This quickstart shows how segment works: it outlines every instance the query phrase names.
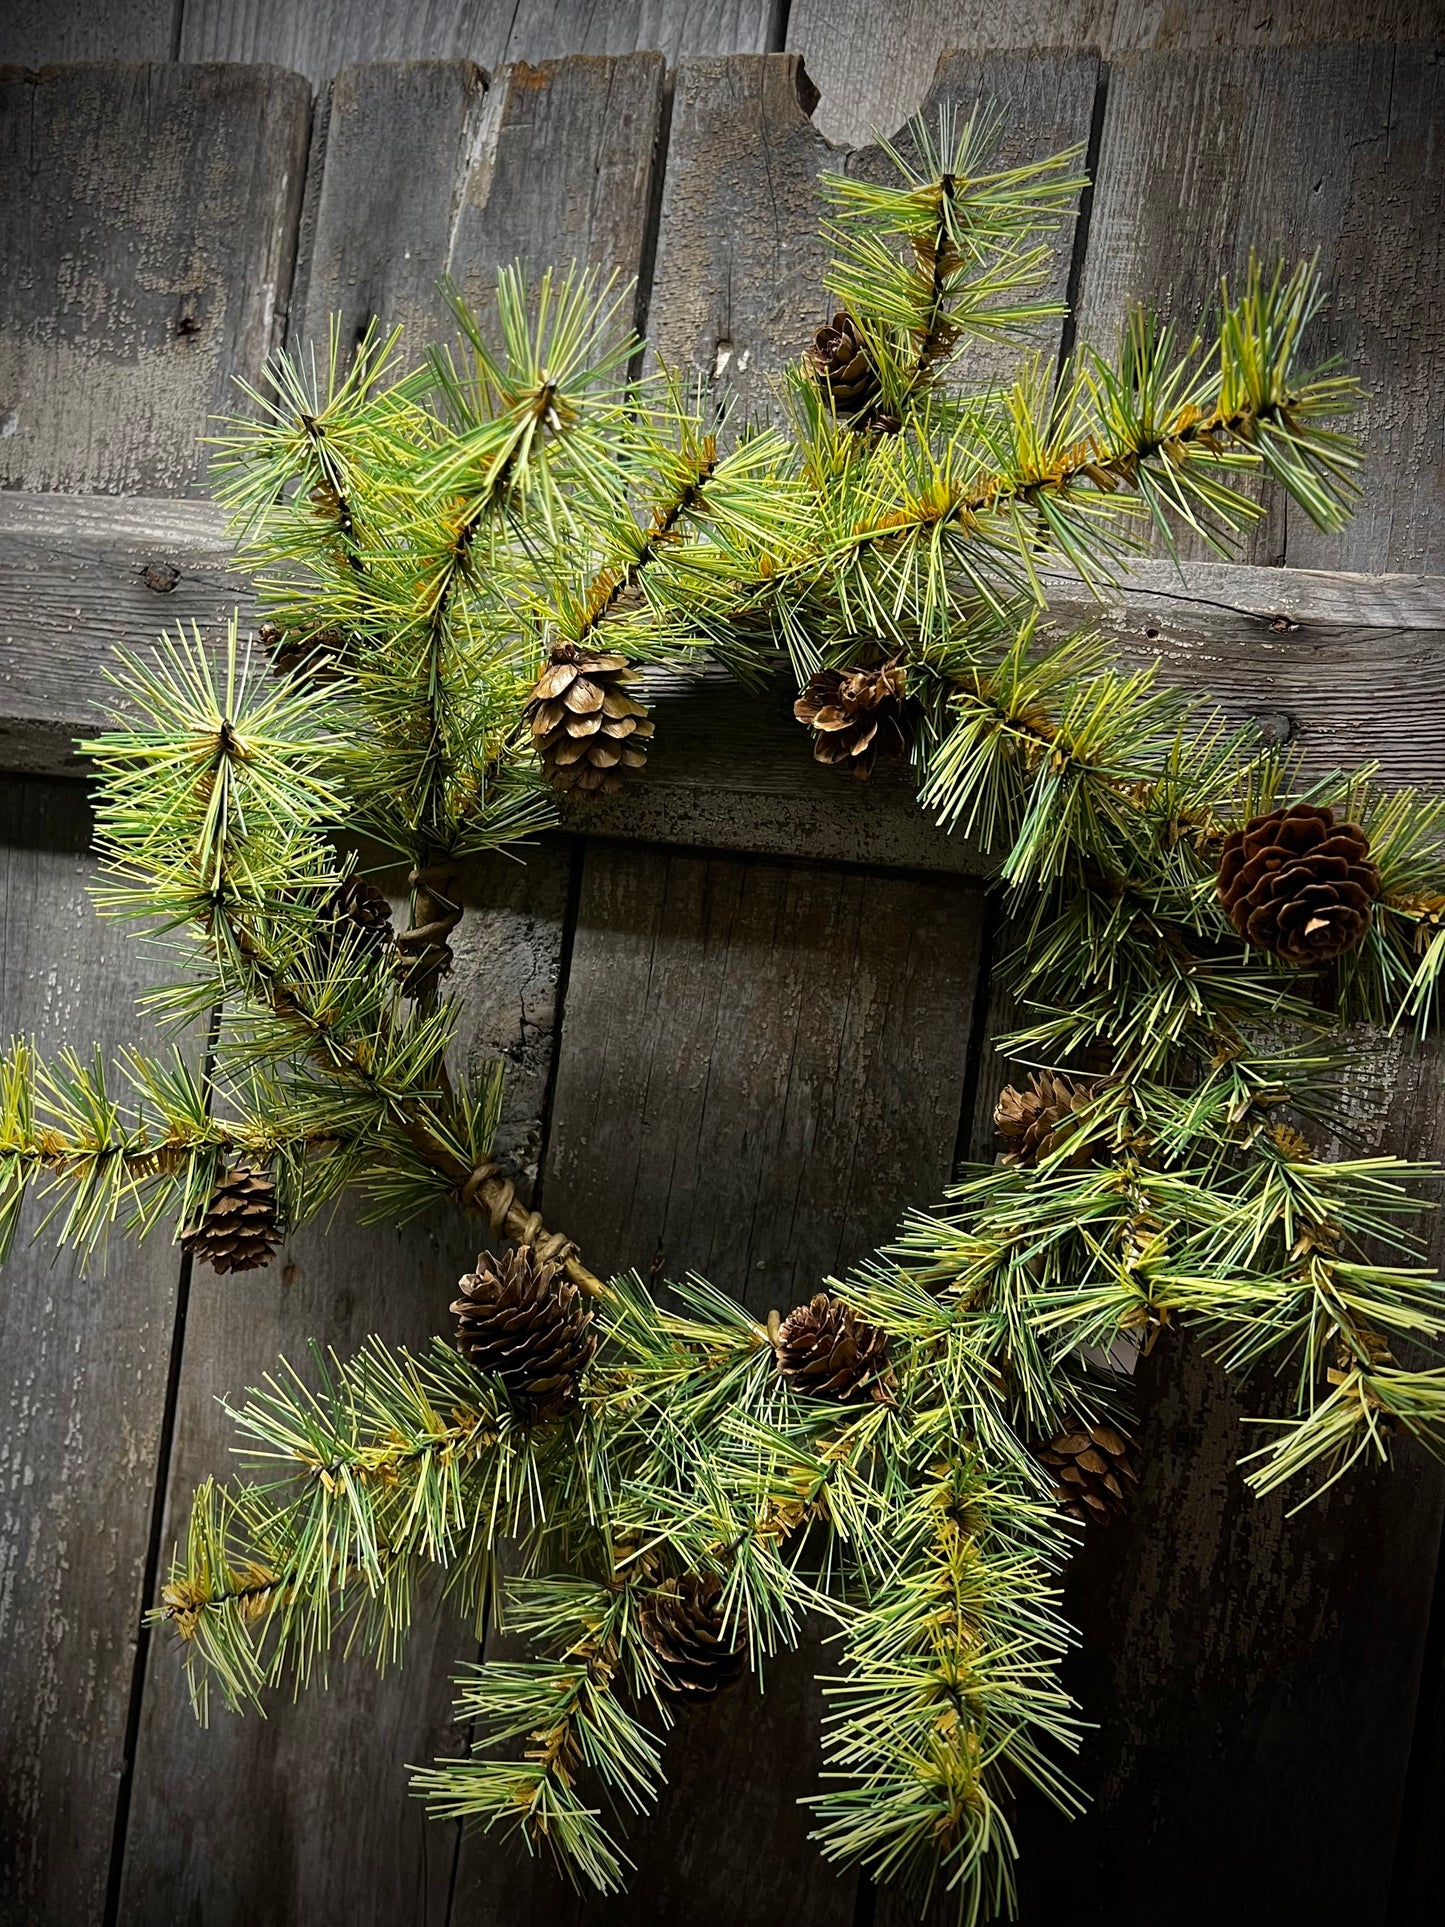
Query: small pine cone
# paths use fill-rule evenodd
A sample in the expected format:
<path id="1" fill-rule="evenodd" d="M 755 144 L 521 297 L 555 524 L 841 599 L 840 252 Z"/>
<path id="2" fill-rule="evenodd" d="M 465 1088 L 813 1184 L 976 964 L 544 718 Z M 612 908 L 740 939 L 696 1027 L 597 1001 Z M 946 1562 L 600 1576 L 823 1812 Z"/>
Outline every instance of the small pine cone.
<path id="1" fill-rule="evenodd" d="M 267 1266 L 279 1239 L 275 1183 L 264 1173 L 241 1165 L 219 1178 L 200 1223 L 182 1232 L 181 1246 L 192 1258 L 207 1263 L 217 1273 L 244 1271 Z"/>
<path id="2" fill-rule="evenodd" d="M 838 418 L 856 418 L 870 410 L 880 391 L 879 379 L 862 341 L 856 324 L 846 312 L 837 312 L 830 323 L 817 328 L 812 345 L 804 352 L 804 365 L 817 383 L 831 399 Z"/>
<path id="3" fill-rule="evenodd" d="M 627 692 L 639 677 L 621 654 L 588 651 L 570 642 L 555 644 L 525 709 L 545 775 L 555 788 L 595 793 L 614 793 L 622 787 L 624 771 L 642 769 L 654 727 L 645 707 Z"/>
<path id="4" fill-rule="evenodd" d="M 338 664 L 345 642 L 339 631 L 326 629 L 307 636 L 285 631 L 272 620 L 262 624 L 256 633 L 256 641 L 267 650 L 272 675 L 298 678 L 313 683 L 326 683 L 338 680 L 342 672 Z"/>
<path id="5" fill-rule="evenodd" d="M 1096 1520 L 1106 1523 L 1124 1513 L 1139 1479 L 1129 1457 L 1129 1442 L 1111 1427 L 1099 1424 L 1060 1434 L 1036 1453 L 1039 1462 L 1054 1474 L 1054 1499 L 1069 1516 L 1085 1522 Z"/>
<path id="6" fill-rule="evenodd" d="M 856 779 L 868 778 L 879 750 L 892 754 L 906 753 L 911 737 L 911 719 L 906 693 L 906 671 L 901 663 L 890 663 L 876 669 L 823 670 L 814 675 L 794 706 L 795 718 L 815 731 L 814 758 L 823 764 L 844 766 Z"/>
<path id="7" fill-rule="evenodd" d="M 351 875 L 338 884 L 329 907 L 322 915 L 323 941 L 345 942 L 360 933 L 363 949 L 376 950 L 391 942 L 393 935 L 390 903 L 382 892 L 359 876 Z"/>
<path id="8" fill-rule="evenodd" d="M 822 1292 L 781 1320 L 774 1340 L 778 1369 L 800 1393 L 844 1403 L 866 1397 L 880 1403 L 891 1403 L 892 1389 L 888 1368 L 886 1332 L 862 1319 L 853 1308 Z"/>
<path id="9" fill-rule="evenodd" d="M 1031 1167 L 1047 1156 L 1063 1141 L 1062 1127 L 1097 1094 L 1094 1086 L 1054 1073 L 1032 1074 L 1022 1090 L 1009 1085 L 1002 1090 L 994 1112 L 995 1128 L 1007 1147 L 1001 1161 Z M 1094 1153 L 1087 1139 L 1081 1139 L 1063 1162 L 1068 1166 L 1081 1166 L 1090 1162 Z"/>
<path id="10" fill-rule="evenodd" d="M 739 1679 L 746 1668 L 746 1648 L 726 1630 L 721 1605 L 722 1583 L 715 1574 L 690 1574 L 666 1580 L 644 1600 L 641 1616 L 642 1634 L 659 1662 L 667 1692 L 674 1698 L 694 1702 L 711 1697 Z"/>
<path id="11" fill-rule="evenodd" d="M 483 1252 L 475 1270 L 458 1281 L 462 1296 L 450 1306 L 457 1320 L 456 1347 L 478 1372 L 499 1377 L 516 1412 L 530 1420 L 554 1415 L 577 1401 L 583 1376 L 596 1350 L 593 1315 L 580 1291 L 557 1264 L 538 1260 L 523 1246 L 499 1260 Z"/>
<path id="12" fill-rule="evenodd" d="M 360 877 L 352 874 L 338 888 L 332 911 L 333 919 L 347 921 L 374 943 L 383 943 L 392 933 L 391 907 L 384 893 Z"/>
<path id="13" fill-rule="evenodd" d="M 1364 831 L 1352 823 L 1336 824 L 1331 808 L 1297 803 L 1254 818 L 1225 838 L 1218 876 L 1219 898 L 1237 932 L 1248 944 L 1296 964 L 1322 963 L 1360 947 L 1372 923 L 1372 906 L 1380 893 L 1380 873 L 1369 857 L 1369 841 Z"/>

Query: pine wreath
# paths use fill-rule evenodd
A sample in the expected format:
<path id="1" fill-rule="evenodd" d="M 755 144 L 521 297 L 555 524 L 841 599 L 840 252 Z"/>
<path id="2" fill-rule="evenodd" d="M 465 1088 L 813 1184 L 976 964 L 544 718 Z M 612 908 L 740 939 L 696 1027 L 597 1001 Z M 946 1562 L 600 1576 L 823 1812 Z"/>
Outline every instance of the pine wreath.
<path id="1" fill-rule="evenodd" d="M 1439 1356 L 1445 1287 L 1415 1261 L 1419 1166 L 1325 1149 L 1346 1120 L 1329 1098 L 1351 1020 L 1433 1018 L 1445 956 L 1445 802 L 1383 791 L 1368 771 L 1309 782 L 1296 759 L 1107 655 L 1096 636 L 1049 631 L 1043 582 L 1067 568 L 1104 580 L 1122 551 L 1184 527 L 1223 546 L 1260 513 L 1233 481 L 1261 468 L 1325 531 L 1341 527 L 1355 495 L 1350 380 L 1300 360 L 1321 295 L 1310 270 L 1249 267 L 1202 355 L 1138 308 L 1119 345 L 981 396 L 951 375 L 978 335 L 1015 338 L 1044 313 L 1045 236 L 1078 206 L 1078 153 L 1002 168 L 995 114 L 917 125 L 894 182 L 829 177 L 828 316 L 785 377 L 786 428 L 745 427 L 728 441 L 676 383 L 639 383 L 617 296 L 584 272 L 549 278 L 534 305 L 518 270 L 500 277 L 495 344 L 458 302 L 465 356 L 398 377 L 376 333 L 346 367 L 283 359 L 271 403 L 225 438 L 217 483 L 268 598 L 267 665 L 253 678 L 183 639 L 120 666 L 133 708 L 92 744 L 110 909 L 148 911 L 193 946 L 194 982 L 171 1007 L 224 1012 L 205 1061 L 129 1053 L 120 1081 L 80 1053 L 44 1065 L 17 1043 L 0 1074 L 0 1242 L 11 1239 L 31 1186 L 57 1194 L 58 1236 L 94 1246 L 112 1223 L 172 1224 L 194 1254 L 243 1268 L 346 1190 L 397 1223 L 459 1208 L 503 1247 L 455 1287 L 456 1328 L 421 1354 L 377 1340 L 312 1376 L 280 1372 L 239 1414 L 267 1475 L 203 1485 L 155 1611 L 181 1637 L 195 1692 L 242 1706 L 302 1682 L 323 1647 L 385 1654 L 402 1644 L 417 1586 L 440 1567 L 445 1601 L 477 1614 L 508 1544 L 508 1621 L 533 1658 L 468 1672 L 458 1699 L 469 1748 L 417 1776 L 433 1809 L 525 1840 L 604 1892 L 624 1882 L 623 1825 L 657 1799 L 669 1727 L 831 1611 L 840 1640 L 813 1816 L 821 1851 L 921 1890 L 953 1882 L 966 1918 L 1007 1910 L 1013 1893 L 1011 1801 L 1021 1779 L 1075 1810 L 1061 1756 L 1078 1744 L 1055 1581 L 1085 1519 L 1115 1512 L 1136 1481 L 1118 1356 L 1192 1321 L 1208 1328 L 1228 1370 L 1283 1361 L 1298 1404 L 1245 1459 L 1260 1493 L 1445 1439 L 1445 1365 L 1398 1363 L 1397 1340 Z M 837 767 L 864 773 L 880 746 L 909 754 L 924 807 L 995 857 L 1017 1022 L 997 1163 L 967 1168 L 937 1210 L 907 1214 L 893 1244 L 787 1313 L 760 1321 L 710 1283 L 599 1279 L 493 1158 L 502 1073 L 459 1077 L 446 967 L 465 906 L 457 866 L 554 822 L 557 785 L 602 792 L 647 776 L 647 672 L 710 660 L 753 680 L 791 674 L 799 718 Z M 398 852 L 411 894 L 406 929 L 337 853 L 343 832 Z"/>

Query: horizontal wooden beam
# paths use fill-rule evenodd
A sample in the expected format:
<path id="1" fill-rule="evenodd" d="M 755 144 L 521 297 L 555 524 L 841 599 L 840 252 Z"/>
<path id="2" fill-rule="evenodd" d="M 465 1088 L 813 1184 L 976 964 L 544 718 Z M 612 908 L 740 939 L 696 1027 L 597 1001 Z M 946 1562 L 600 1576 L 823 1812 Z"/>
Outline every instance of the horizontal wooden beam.
<path id="1" fill-rule="evenodd" d="M 1231 565 L 1147 561 L 1099 602 L 1066 574 L 1050 578 L 1055 623 L 1097 626 L 1127 659 L 1159 658 L 1165 675 L 1215 693 L 1232 716 L 1261 718 L 1279 738 L 1298 742 L 1315 768 L 1377 760 L 1390 780 L 1445 787 L 1445 577 L 1369 576 Z M 223 516 L 210 502 L 7 492 L 0 499 L 0 768 L 83 775 L 74 740 L 93 731 L 114 693 L 104 678 L 113 644 L 144 648 L 162 631 L 192 624 L 214 637 L 234 610 L 246 629 L 258 620 L 250 583 L 232 568 Z M 981 866 L 961 839 L 942 837 L 918 808 L 906 771 L 881 767 L 868 785 L 849 782 L 812 763 L 784 690 L 749 695 L 714 671 L 695 679 L 655 674 L 648 679 L 660 723 L 648 773 L 617 798 L 568 805 L 567 826 L 592 833 L 670 843 L 788 853 L 866 864 L 971 873 Z"/>

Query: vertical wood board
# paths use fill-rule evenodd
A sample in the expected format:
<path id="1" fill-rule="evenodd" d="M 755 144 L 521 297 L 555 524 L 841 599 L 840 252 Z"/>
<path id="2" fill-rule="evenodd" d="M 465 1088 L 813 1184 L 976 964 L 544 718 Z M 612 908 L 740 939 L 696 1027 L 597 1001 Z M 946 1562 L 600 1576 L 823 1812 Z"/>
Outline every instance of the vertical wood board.
<path id="1" fill-rule="evenodd" d="M 958 882 L 623 847 L 589 844 L 571 964 L 545 1181 L 547 1217 L 572 1231 L 596 1268 L 702 1274 L 761 1314 L 786 1309 L 887 1238 L 905 1206 L 935 1198 L 951 1169 L 974 1008 L 980 912 L 978 892 Z M 829 1868 L 806 1839 L 809 1823 L 797 1800 L 817 1787 L 820 1706 L 812 1674 L 833 1669 L 831 1652 L 813 1639 L 770 1672 L 764 1696 L 739 1690 L 683 1723 L 667 1744 L 668 1785 L 656 1813 L 635 1825 L 627 1845 L 638 1866 L 624 1898 L 574 1905 L 551 1876 L 484 1838 L 464 1845 L 454 1927 L 543 1919 L 610 1927 L 727 1920 L 735 1927 L 852 1927 L 856 1881 Z"/>
<path id="2" fill-rule="evenodd" d="M 546 1180 L 549 1209 L 584 1225 L 588 1262 L 606 1271 L 647 1268 L 658 1258 L 666 1277 L 697 1271 L 762 1315 L 788 1309 L 891 1232 L 905 1205 L 931 1195 L 949 1176 L 972 1015 L 980 914 L 977 894 L 964 884 L 596 844 L 589 847 L 572 964 Z"/>
<path id="3" fill-rule="evenodd" d="M 627 284 L 641 274 L 665 79 L 660 55 L 578 59 L 509 68 L 489 90 L 479 69 L 461 61 L 348 66 L 333 89 L 314 239 L 301 273 L 303 288 L 292 331 L 293 346 L 325 343 L 332 316 L 338 316 L 343 353 L 348 353 L 372 319 L 404 326 L 403 356 L 414 364 L 432 343 L 452 340 L 456 331 L 437 284 L 448 275 L 490 325 L 497 269 L 520 260 L 532 285 L 547 268 L 565 269 L 572 261 Z"/>
<path id="4" fill-rule="evenodd" d="M 533 62 L 575 54 L 616 55 L 657 50 L 671 62 L 688 53 L 761 53 L 774 44 L 775 0 L 612 0 L 605 6 L 585 0 L 542 0 L 520 7 L 515 0 L 423 0 L 405 7 L 392 0 L 186 0 L 181 36 L 182 59 L 270 61 L 304 72 L 315 86 L 322 86 L 347 62 L 467 58 L 492 71 L 513 60 Z"/>
<path id="5" fill-rule="evenodd" d="M 976 53 L 1024 49 L 1097 49 L 1106 59 L 1145 49 L 1168 50 L 1182 66 L 1191 52 L 1231 48 L 1422 39 L 1440 30 L 1439 0 L 1276 0 L 1266 8 L 1242 0 L 1188 0 L 1188 4 L 1161 5 L 1158 0 L 886 0 L 793 0 L 787 19 L 787 51 L 800 54 L 822 95 L 817 118 L 822 133 L 837 143 L 862 143 L 906 120 L 925 98 L 938 61 L 949 49 L 964 48 Z"/>
<path id="6" fill-rule="evenodd" d="M 473 305 L 488 319 L 497 266 L 520 262 L 532 286 L 548 268 L 565 271 L 572 262 L 625 285 L 643 277 L 649 246 L 655 171 L 663 165 L 661 146 L 665 66 L 660 54 L 643 53 L 618 58 L 580 57 L 509 67 L 494 134 L 459 188 L 447 267 Z M 623 305 L 621 320 L 631 321 L 633 304 Z"/>
<path id="7" fill-rule="evenodd" d="M 119 1917 L 125 1927 L 165 1927 L 192 1919 L 217 1927 L 335 1917 L 363 1923 L 445 1927 L 454 1830 L 432 1824 L 407 1792 L 408 1767 L 432 1758 L 451 1744 L 449 1674 L 475 1651 L 475 1640 L 452 1612 L 420 1600 L 402 1668 L 380 1677 L 369 1661 L 333 1654 L 327 1685 L 317 1678 L 294 1706 L 284 1693 L 269 1697 L 266 1716 L 230 1714 L 216 1701 L 204 1730 L 191 1714 L 177 1641 L 162 1631 L 151 1638 Z M 424 1348 L 441 1327 L 456 1279 L 475 1259 L 476 1230 L 456 1215 L 431 1228 L 365 1229 L 346 1220 L 311 1225 L 287 1241 L 266 1271 L 224 1278 L 198 1266 L 193 1277 L 163 1537 L 164 1556 L 185 1533 L 191 1495 L 204 1476 L 241 1476 L 236 1431 L 217 1399 L 238 1400 L 284 1357 L 308 1374 L 307 1340 L 349 1356 L 375 1333 L 391 1344 Z"/>
<path id="8" fill-rule="evenodd" d="M 172 60 L 183 0 L 58 0 L 0 0 L 0 62 L 37 67 L 55 63 L 129 60 L 166 61 Z"/>
<path id="9" fill-rule="evenodd" d="M 309 92 L 301 78 L 266 68 L 142 64 L 0 71 L 0 256 L 8 265 L 0 296 L 0 487 L 177 494 L 200 488 L 208 456 L 197 444 L 215 415 L 242 407 L 231 377 L 258 382 L 279 336 L 289 288 L 310 118 Z"/>
<path id="10" fill-rule="evenodd" d="M 1238 287 L 1252 249 L 1268 264 L 1317 258 L 1328 305 L 1306 345 L 1322 361 L 1337 353 L 1371 395 L 1356 419 L 1366 456 L 1363 502 L 1340 536 L 1321 536 L 1296 507 L 1277 501 L 1266 526 L 1246 541 L 1248 560 L 1370 572 L 1441 566 L 1445 461 L 1434 421 L 1438 315 L 1445 300 L 1445 259 L 1437 216 L 1445 186 L 1439 67 L 1426 47 L 1367 46 L 1129 57 L 1112 66 L 1080 311 L 1079 337 L 1109 349 L 1131 301 L 1152 303 L 1177 324 L 1185 340 L 1217 307 L 1220 276 Z"/>
<path id="11" fill-rule="evenodd" d="M 211 1922 L 287 1921 L 334 1909 L 362 1922 L 410 1921 L 440 1927 L 446 1920 L 456 1831 L 432 1822 L 407 1790 L 408 1768 L 454 1748 L 450 1675 L 477 1649 L 451 1609 L 423 1600 L 401 1670 L 379 1679 L 368 1663 L 335 1659 L 329 1689 L 316 1682 L 295 1707 L 278 1695 L 266 1720 L 214 1712 L 209 1731 L 194 1724 L 174 1641 L 155 1639 L 149 1658 L 121 1919 L 132 1927 L 198 1916 Z M 486 1224 L 452 1215 L 401 1232 L 357 1226 L 345 1204 L 333 1222 L 317 1222 L 290 1240 L 266 1271 L 236 1280 L 198 1269 L 193 1280 L 163 1542 L 167 1550 L 183 1533 L 191 1493 L 205 1476 L 236 1471 L 234 1427 L 215 1401 L 259 1382 L 283 1355 L 303 1369 L 308 1339 L 348 1356 L 372 1335 L 421 1350 L 447 1326 L 446 1306 L 485 1238 Z M 500 1056 L 509 1079 L 497 1152 L 524 1178 L 534 1171 L 550 1067 L 569 860 L 566 841 L 548 838 L 524 864 L 494 857 L 469 864 L 459 886 L 466 913 L 457 933 L 454 986 L 466 999 L 452 1070 L 475 1075 Z M 244 1786 L 245 1799 L 228 1804 L 226 1789 Z"/>
<path id="12" fill-rule="evenodd" d="M 720 398 L 734 397 L 741 417 L 777 412 L 775 385 L 781 367 L 801 353 L 831 308 L 823 283 L 828 254 L 817 229 L 825 208 L 816 188 L 820 173 L 845 171 L 869 179 L 886 179 L 891 166 L 876 148 L 857 152 L 831 147 L 810 118 L 818 95 L 794 56 L 695 60 L 681 63 L 674 102 L 649 332 L 656 360 L 704 376 Z M 1008 151 L 1012 158 L 1036 157 L 1089 138 L 1097 63 L 1091 55 L 954 57 L 942 63 L 926 107 L 930 113 L 947 104 L 968 113 L 981 94 L 999 98 L 1010 111 Z M 997 350 L 978 350 L 966 361 L 966 378 L 988 380 L 1000 366 Z M 1071 230 L 1065 227 L 1055 256 L 1053 296 L 1062 299 L 1067 281 Z M 1038 332 L 1043 352 L 1057 351 L 1059 328 L 1056 322 Z"/>
<path id="13" fill-rule="evenodd" d="M 452 1747 L 449 1675 L 473 1647 L 450 1619 L 436 1626 L 422 1614 L 405 1671 L 373 1684 L 349 1666 L 327 1694 L 314 1689 L 299 1708 L 276 1707 L 267 1723 L 218 1719 L 218 1731 L 199 1733 L 190 1721 L 176 1654 L 157 1640 L 149 1658 L 121 1919 L 132 1924 L 187 1918 L 288 1921 L 333 1906 L 361 1921 L 417 1920 L 439 1927 L 446 1911 L 456 1830 L 428 1821 L 408 1790 L 404 1767 Z M 187 1336 L 166 1512 L 167 1545 L 181 1528 L 195 1484 L 226 1465 L 229 1431 L 210 1403 L 213 1392 L 251 1384 L 283 1354 L 300 1359 L 308 1337 L 350 1351 L 371 1333 L 416 1342 L 446 1329 L 456 1279 L 474 1260 L 483 1225 L 457 1218 L 401 1236 L 357 1227 L 344 1210 L 329 1227 L 311 1226 L 294 1242 L 292 1276 L 265 1274 L 247 1304 L 229 1283 L 199 1273 Z M 418 307 L 447 265 L 453 230 L 430 210 L 456 212 L 477 115 L 476 73 L 461 64 L 352 69 L 337 86 L 320 185 L 307 317 L 315 317 L 328 284 L 347 297 L 355 262 L 370 303 Z M 524 1178 L 539 1157 L 564 947 L 569 851 L 564 839 L 548 839 L 521 866 L 503 859 L 468 867 L 460 885 L 468 913 L 455 936 L 456 968 L 449 987 L 465 1006 L 457 1056 L 472 1069 L 500 1051 L 514 1069 L 499 1148 Z M 560 252 L 567 221 L 566 181 L 596 175 L 625 138 L 650 167 L 655 124 L 592 112 L 553 129 L 553 167 L 530 204 L 538 254 Z M 541 89 L 572 86 L 577 66 L 615 106 L 614 69 L 640 75 L 656 99 L 659 61 L 570 62 L 540 74 Z M 391 101 L 406 165 L 367 169 L 368 146 L 387 126 Z M 634 198 L 628 271 L 641 259 L 647 189 Z M 504 109 L 495 170 L 505 193 L 512 160 Z M 620 212 L 608 215 L 619 252 L 627 246 Z M 483 230 L 468 257 L 482 271 L 487 241 Z M 178 1815 L 195 1851 L 176 1851 Z M 244 1801 L 227 1798 L 232 1785 L 246 1786 Z"/>
<path id="14" fill-rule="evenodd" d="M 180 1261 L 162 1238 L 142 1250 L 116 1235 L 105 1263 L 56 1254 L 49 1233 L 30 1244 L 47 1208 L 33 1193 L 13 1255 L 0 1274 L 0 1723 L 0 1921 L 82 1923 L 99 1919 L 107 1884 L 116 1793 L 122 1772 Z M 79 787 L 60 779 L 0 779 L 0 1037 L 31 1037 L 46 1060 L 69 1044 L 86 1060 L 93 1039 L 108 1059 L 136 1033 L 135 999 L 150 983 L 152 963 L 122 925 L 97 921 L 88 895 L 90 815 Z"/>
<path id="15" fill-rule="evenodd" d="M 386 333 L 396 324 L 405 327 L 404 354 L 416 361 L 441 329 L 444 309 L 435 284 L 448 267 L 457 196 L 486 110 L 487 80 L 481 69 L 467 61 L 417 60 L 404 63 L 347 65 L 330 90 L 314 216 L 298 263 L 296 296 L 290 318 L 288 345 L 293 353 L 315 353 L 320 364 L 334 317 L 343 360 L 350 356 L 372 320 Z"/>

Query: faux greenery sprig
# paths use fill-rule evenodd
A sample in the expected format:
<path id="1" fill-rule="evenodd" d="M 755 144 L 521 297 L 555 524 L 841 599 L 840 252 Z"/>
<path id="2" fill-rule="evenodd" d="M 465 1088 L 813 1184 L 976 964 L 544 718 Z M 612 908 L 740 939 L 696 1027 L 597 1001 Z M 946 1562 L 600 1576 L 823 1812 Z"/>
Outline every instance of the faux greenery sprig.
<path id="1" fill-rule="evenodd" d="M 227 1171 L 266 1172 L 281 1225 L 296 1226 L 345 1188 L 391 1222 L 452 1204 L 528 1254 L 508 1278 L 545 1308 L 554 1266 L 586 1300 L 545 1401 L 528 1402 L 478 1342 L 285 1367 L 235 1411 L 250 1476 L 202 1488 L 156 1613 L 183 1637 L 199 1709 L 303 1684 L 340 1651 L 397 1657 L 423 1571 L 477 1624 L 503 1608 L 535 1656 L 468 1671 L 458 1688 L 473 1747 L 418 1777 L 435 1809 L 520 1838 L 574 1878 L 610 1890 L 626 1877 L 619 1823 L 655 1801 L 666 1735 L 688 1699 L 795 1642 L 806 1613 L 825 1613 L 840 1636 L 815 1834 L 825 1853 L 925 1893 L 945 1885 L 968 1922 L 1011 1906 L 1013 1797 L 1022 1780 L 1077 1808 L 1058 1759 L 1078 1738 L 1057 1665 L 1072 1636 L 1057 1614 L 1058 1573 L 1073 1541 L 1036 1448 L 1061 1428 L 1118 1423 L 1128 1387 L 1111 1360 L 1186 1323 L 1206 1332 L 1228 1370 L 1289 1373 L 1296 1411 L 1250 1459 L 1260 1490 L 1442 1434 L 1445 1289 L 1419 1261 L 1417 1220 L 1434 1168 L 1350 1151 L 1342 1101 L 1349 1019 L 1430 1021 L 1445 955 L 1441 801 L 1381 789 L 1369 769 L 1301 785 L 1296 763 L 1049 619 L 1049 581 L 1108 585 L 1141 547 L 1190 530 L 1221 550 L 1261 512 L 1239 481 L 1263 471 L 1326 530 L 1348 516 L 1359 454 L 1332 422 L 1355 398 L 1349 378 L 1300 362 L 1319 294 L 1312 271 L 1251 268 L 1205 343 L 1132 312 L 1114 354 L 1028 355 L 1013 386 L 971 393 L 966 350 L 1049 318 L 1047 231 L 1070 216 L 1079 156 L 994 169 L 995 115 L 915 127 L 892 185 L 827 179 L 835 318 L 781 384 L 783 427 L 731 428 L 669 372 L 639 379 L 619 293 L 581 273 L 499 281 L 495 346 L 459 301 L 460 349 L 402 373 L 395 338 L 281 363 L 222 441 L 217 482 L 269 609 L 268 656 L 177 639 L 120 670 L 124 713 L 98 741 L 102 910 L 136 919 L 172 953 L 153 1010 L 207 1050 L 43 1066 L 22 1041 L 0 1063 L 0 1238 L 38 1185 L 60 1238 L 91 1250 L 110 1228 L 203 1227 Z M 1011 1153 L 905 1219 L 895 1243 L 793 1314 L 760 1322 L 709 1284 L 595 1279 L 569 1238 L 544 1226 L 491 1156 L 500 1082 L 462 1083 L 447 1066 L 457 1013 L 446 994 L 457 865 L 554 819 L 545 770 L 609 786 L 645 760 L 645 669 L 709 658 L 754 681 L 792 670 L 821 756 L 865 772 L 884 738 L 909 744 L 924 806 L 996 857 L 1019 1024 L 1001 1045 L 1049 1080 L 1013 1097 Z M 1318 970 L 1242 941 L 1218 896 L 1226 839 L 1300 801 L 1355 825 L 1351 942 Z M 348 912 L 359 883 L 337 836 L 377 840 L 406 866 L 410 917 L 390 942 Z"/>

